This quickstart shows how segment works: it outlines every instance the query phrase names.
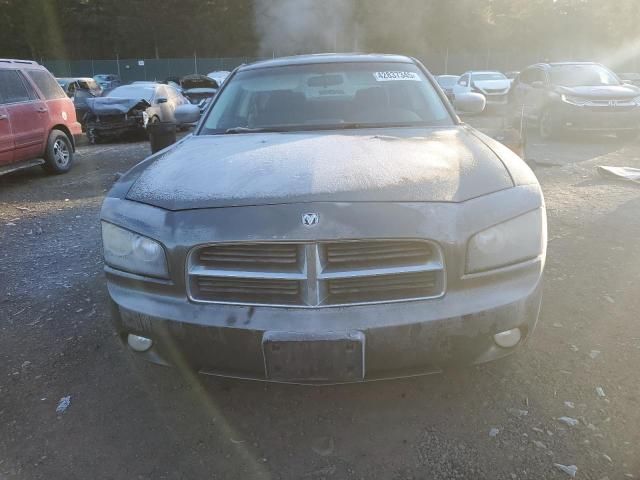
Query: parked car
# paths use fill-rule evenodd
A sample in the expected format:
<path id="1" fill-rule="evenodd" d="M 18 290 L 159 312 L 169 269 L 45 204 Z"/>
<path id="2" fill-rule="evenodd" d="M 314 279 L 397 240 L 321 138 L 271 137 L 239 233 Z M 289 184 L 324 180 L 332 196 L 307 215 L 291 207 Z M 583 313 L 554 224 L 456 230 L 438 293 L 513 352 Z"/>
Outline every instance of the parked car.
<path id="1" fill-rule="evenodd" d="M 189 101 L 191 103 L 199 106 L 201 112 L 203 112 L 217 92 L 219 88 L 218 82 L 209 76 L 195 74 L 184 76 L 180 81 L 180 88 L 182 93 Z"/>
<path id="2" fill-rule="evenodd" d="M 505 77 L 509 79 L 511 82 L 521 73 L 518 71 L 509 71 L 504 73 Z"/>
<path id="3" fill-rule="evenodd" d="M 4 59 L 0 59 L 0 174 L 38 165 L 51 173 L 66 173 L 71 167 L 74 159 L 75 137 L 81 134 L 81 126 L 76 120 L 74 105 L 46 68 L 33 61 Z"/>
<path id="4" fill-rule="evenodd" d="M 72 100 L 75 107 L 77 119 L 84 128 L 86 115 L 88 111 L 87 99 L 102 96 L 102 89 L 94 79 L 90 78 L 80 78 L 56 78 L 58 83 Z"/>
<path id="5" fill-rule="evenodd" d="M 453 103 L 454 97 L 453 88 L 460 78 L 460 76 L 454 75 L 439 75 L 435 77 L 437 82 L 442 89 L 449 100 Z"/>
<path id="6" fill-rule="evenodd" d="M 468 71 L 462 75 L 453 89 L 454 96 L 463 93 L 474 92 L 482 94 L 486 99 L 487 105 L 505 105 L 507 102 L 507 95 L 512 82 L 502 73 L 493 71 Z"/>
<path id="7" fill-rule="evenodd" d="M 619 78 L 625 83 L 631 84 L 640 87 L 640 73 L 621 73 L 620 75 L 619 73 Z"/>
<path id="8" fill-rule="evenodd" d="M 207 76 L 213 79 L 217 82 L 220 87 L 228 77 L 229 76 L 231 72 L 227 71 L 214 71 L 209 73 L 208 72 Z"/>
<path id="9" fill-rule="evenodd" d="M 331 54 L 274 59 L 241 67 L 227 80 L 191 136 L 140 163 L 119 179 L 104 201 L 101 214 L 106 277 L 117 333 L 136 355 L 161 364 L 173 364 L 216 375 L 296 383 L 354 382 L 434 372 L 449 364 L 478 364 L 510 354 L 532 334 L 538 316 L 546 245 L 546 216 L 541 188 L 529 167 L 506 147 L 461 123 L 427 69 L 415 59 L 390 55 Z M 471 92 L 455 98 L 462 111 L 484 106 L 483 96 Z M 198 106 L 184 104 L 175 113 L 185 124 L 200 117 Z"/>
<path id="10" fill-rule="evenodd" d="M 521 73 L 514 82 L 510 96 L 510 107 L 512 118 L 516 120 L 521 116 L 537 126 L 541 137 L 545 139 L 561 135 L 563 132 L 573 130 L 616 133 L 620 138 L 632 138 L 637 136 L 640 129 L 640 88 L 624 84 L 612 71 L 597 63 L 581 62 L 565 62 L 561 63 L 543 63 L 530 66 Z"/>
<path id="11" fill-rule="evenodd" d="M 119 76 L 114 74 L 98 74 L 93 77 L 96 82 L 100 85 L 103 90 L 109 90 L 117 87 L 121 85 L 122 83 Z"/>
<path id="12" fill-rule="evenodd" d="M 93 78 L 87 77 L 67 77 L 63 78 L 56 78 L 58 83 L 69 97 L 72 99 L 77 90 L 83 90 L 91 92 L 95 96 L 100 96 L 102 93 L 102 88 Z"/>
<path id="13" fill-rule="evenodd" d="M 101 140 L 120 136 L 124 134 L 139 134 L 144 133 L 148 122 L 154 123 L 165 122 L 175 122 L 174 112 L 177 106 L 189 103 L 187 99 L 173 87 L 167 85 L 151 82 L 141 82 L 134 84 L 117 87 L 102 97 L 87 100 L 89 111 L 86 125 L 87 135 L 91 143 L 95 143 Z"/>

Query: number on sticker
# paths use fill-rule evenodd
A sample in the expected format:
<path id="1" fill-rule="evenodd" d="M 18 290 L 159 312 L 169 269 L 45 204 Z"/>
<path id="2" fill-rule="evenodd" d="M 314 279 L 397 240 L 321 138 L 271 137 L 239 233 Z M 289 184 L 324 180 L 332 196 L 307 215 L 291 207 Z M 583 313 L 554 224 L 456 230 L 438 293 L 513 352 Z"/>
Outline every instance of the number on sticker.
<path id="1" fill-rule="evenodd" d="M 405 80 L 414 81 L 421 81 L 421 80 L 418 74 L 414 72 L 392 71 L 388 71 L 384 72 L 375 72 L 374 76 L 377 82 L 388 81 L 407 81 Z"/>

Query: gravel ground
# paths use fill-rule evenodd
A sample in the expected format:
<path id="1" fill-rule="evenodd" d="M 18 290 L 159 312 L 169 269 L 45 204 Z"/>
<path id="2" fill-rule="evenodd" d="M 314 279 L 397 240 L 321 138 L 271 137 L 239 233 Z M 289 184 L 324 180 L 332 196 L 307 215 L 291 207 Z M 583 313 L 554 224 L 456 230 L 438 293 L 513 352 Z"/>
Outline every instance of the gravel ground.
<path id="1" fill-rule="evenodd" d="M 577 465 L 577 479 L 640 478 L 640 334 L 638 285 L 640 281 L 640 185 L 599 178 L 594 166 L 602 164 L 640 167 L 640 144 L 622 144 L 614 139 L 577 137 L 563 143 L 544 143 L 531 137 L 527 157 L 536 160 L 548 207 L 550 238 L 542 317 L 530 343 L 511 359 L 486 366 L 415 379 L 334 387 L 306 387 L 223 381 L 137 362 L 118 342 L 110 329 L 100 251 L 98 213 L 102 199 L 118 171 L 124 171 L 148 154 L 147 143 L 130 143 L 80 147 L 75 168 L 68 175 L 51 177 L 36 168 L 0 178 L 0 479 L 178 478 L 359 479 L 537 479 L 571 478 L 554 464 Z M 55 412 L 60 398 L 71 395 L 71 404 L 63 415 Z M 564 415 L 578 421 L 574 427 L 557 420 Z M 491 119 L 475 118 L 473 122 L 485 127 Z"/>

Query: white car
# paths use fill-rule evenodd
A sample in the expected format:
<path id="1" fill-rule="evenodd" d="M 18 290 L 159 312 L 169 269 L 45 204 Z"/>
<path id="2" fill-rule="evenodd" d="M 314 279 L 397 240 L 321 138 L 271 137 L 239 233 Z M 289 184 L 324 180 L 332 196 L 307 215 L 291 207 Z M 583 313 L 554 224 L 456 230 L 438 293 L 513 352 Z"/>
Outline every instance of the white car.
<path id="1" fill-rule="evenodd" d="M 454 95 L 465 93 L 474 92 L 484 95 L 488 105 L 505 105 L 507 102 L 507 95 L 511 85 L 511 81 L 502 73 L 494 71 L 468 71 L 462 75 L 456 84 L 453 88 Z"/>
<path id="2" fill-rule="evenodd" d="M 220 87 L 226 79 L 230 74 L 232 72 L 226 71 L 214 71 L 207 74 L 207 76 L 211 78 L 217 82 Z"/>

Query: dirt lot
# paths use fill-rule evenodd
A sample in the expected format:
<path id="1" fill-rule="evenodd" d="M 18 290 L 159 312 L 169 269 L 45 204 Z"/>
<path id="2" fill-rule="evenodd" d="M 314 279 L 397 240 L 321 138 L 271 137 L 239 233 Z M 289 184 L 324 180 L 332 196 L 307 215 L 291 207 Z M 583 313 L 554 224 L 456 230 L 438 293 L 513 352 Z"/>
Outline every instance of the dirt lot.
<path id="1" fill-rule="evenodd" d="M 109 324 L 100 248 L 98 213 L 102 199 L 118 171 L 124 171 L 147 155 L 148 144 L 130 143 L 81 147 L 72 173 L 57 177 L 45 176 L 38 168 L 0 178 L 0 479 L 177 478 L 362 479 L 513 479 L 570 478 L 553 463 L 578 466 L 577 479 L 640 478 L 640 324 L 637 313 L 640 309 L 640 186 L 599 178 L 594 166 L 603 164 L 640 167 L 640 143 L 622 144 L 614 139 L 577 137 L 562 143 L 544 143 L 531 137 L 527 155 L 539 163 L 556 163 L 560 166 L 536 168 L 546 196 L 550 234 L 544 305 L 539 326 L 528 346 L 507 362 L 417 379 L 322 388 L 221 381 L 137 362 L 116 340 Z M 71 395 L 71 405 L 63 415 L 55 414 L 60 398 Z M 570 427 L 557 419 L 565 415 L 579 422 Z M 486 117 L 473 120 L 486 125 Z M 595 392 L 601 386 L 605 398 Z"/>

